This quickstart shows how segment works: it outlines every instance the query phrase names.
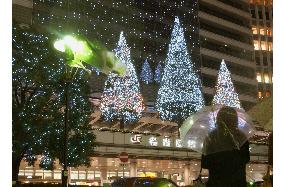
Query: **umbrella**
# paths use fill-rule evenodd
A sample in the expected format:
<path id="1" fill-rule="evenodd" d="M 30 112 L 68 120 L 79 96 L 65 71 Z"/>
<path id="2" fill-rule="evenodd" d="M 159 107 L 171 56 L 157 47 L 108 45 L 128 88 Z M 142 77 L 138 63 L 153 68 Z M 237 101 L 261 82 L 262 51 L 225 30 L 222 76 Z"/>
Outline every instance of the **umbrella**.
<path id="1" fill-rule="evenodd" d="M 180 128 L 180 136 L 182 140 L 184 145 L 191 149 L 201 153 L 205 155 L 228 150 L 239 149 L 249 138 L 253 136 L 255 131 L 253 127 L 252 119 L 247 115 L 243 109 L 239 109 L 233 108 L 236 110 L 238 117 L 238 126 L 235 128 L 228 127 L 228 125 L 221 123 L 223 125 L 216 125 L 216 121 L 217 115 L 220 109 L 225 106 L 221 105 L 214 105 L 210 106 L 206 106 L 199 110 L 197 113 L 193 114 L 186 119 Z M 210 148 L 208 146 L 210 141 Z"/>
<path id="2" fill-rule="evenodd" d="M 271 97 L 269 97 L 262 100 L 249 110 L 248 113 L 258 124 L 266 130 L 272 131 L 273 129 L 273 98 Z"/>

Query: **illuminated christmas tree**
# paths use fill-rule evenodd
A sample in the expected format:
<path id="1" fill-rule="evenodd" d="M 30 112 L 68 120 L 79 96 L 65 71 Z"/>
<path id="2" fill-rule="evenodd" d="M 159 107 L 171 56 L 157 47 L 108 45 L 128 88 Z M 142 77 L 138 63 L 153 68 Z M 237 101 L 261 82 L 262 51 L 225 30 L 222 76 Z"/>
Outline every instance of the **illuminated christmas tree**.
<path id="1" fill-rule="evenodd" d="M 156 107 L 160 114 L 160 117 L 164 120 L 168 120 L 175 121 L 181 123 L 185 119 L 192 113 L 196 112 L 204 106 L 204 101 L 203 96 L 201 90 L 201 82 L 197 74 L 194 69 L 191 59 L 188 53 L 184 35 L 183 29 L 180 24 L 178 17 L 176 17 L 174 23 L 174 27 L 172 33 L 165 65 L 160 87 L 158 93 Z"/>
<path id="2" fill-rule="evenodd" d="M 155 73 L 154 78 L 155 82 L 160 83 L 161 81 L 162 67 L 160 62 L 159 62 L 155 70 Z"/>
<path id="3" fill-rule="evenodd" d="M 147 84 L 152 83 L 153 81 L 153 74 L 150 66 L 147 59 L 146 59 L 143 64 L 142 67 L 142 69 L 140 77 L 141 81 Z"/>
<path id="4" fill-rule="evenodd" d="M 137 122 L 140 118 L 144 109 L 143 99 L 140 93 L 139 84 L 134 66 L 133 65 L 130 58 L 130 49 L 127 45 L 126 40 L 122 32 L 121 32 L 117 48 L 115 49 L 115 53 L 118 58 L 127 66 L 126 74 L 123 78 L 117 75 L 118 74 L 110 73 L 106 81 L 104 91 L 101 100 L 101 105 L 100 107 L 102 114 L 103 119 L 107 121 L 112 121 L 119 120 L 125 124 L 130 123 Z"/>
<path id="5" fill-rule="evenodd" d="M 213 99 L 212 104 L 220 104 L 232 107 L 241 108 L 239 99 L 237 94 L 234 88 L 233 82 L 232 82 L 229 70 L 227 68 L 224 60 L 222 60 L 218 74 L 216 89 L 216 92 Z"/>

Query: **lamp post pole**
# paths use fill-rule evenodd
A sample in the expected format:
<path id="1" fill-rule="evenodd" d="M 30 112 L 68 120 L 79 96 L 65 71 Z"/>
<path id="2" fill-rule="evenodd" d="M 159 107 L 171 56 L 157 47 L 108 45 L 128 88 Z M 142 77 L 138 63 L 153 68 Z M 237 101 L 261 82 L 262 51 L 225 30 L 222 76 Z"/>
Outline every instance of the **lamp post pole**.
<path id="1" fill-rule="evenodd" d="M 69 123 L 68 125 L 69 119 L 69 90 L 71 82 L 72 79 L 69 76 L 67 72 L 67 76 L 65 78 L 65 105 L 66 105 L 64 117 L 64 135 L 63 140 L 64 138 L 63 147 L 63 163 L 62 180 L 62 187 L 68 187 L 68 173 L 67 164 L 68 146 L 68 141 Z"/>
<path id="2" fill-rule="evenodd" d="M 88 70 L 82 65 L 82 61 L 96 67 L 100 65 L 90 61 L 96 58 L 93 52 L 94 50 L 88 42 L 80 41 L 70 35 L 68 35 L 61 39 L 54 42 L 54 47 L 59 51 L 64 54 L 65 58 L 67 62 L 72 62 L 71 64 L 69 63 L 66 64 L 66 73 L 64 78 L 65 94 L 65 103 L 66 107 L 64 111 L 64 130 L 63 128 L 64 134 L 63 140 L 62 157 L 62 163 L 63 167 L 62 174 L 62 187 L 68 187 L 68 174 L 67 165 L 68 147 L 69 119 L 69 91 L 72 81 L 76 74 L 78 69 L 81 68 Z M 105 50 L 98 50 L 96 55 L 100 54 L 107 58 L 107 54 Z M 103 61 L 99 63 L 104 63 L 109 67 L 108 63 L 114 64 L 116 61 L 114 54 L 113 57 L 112 62 L 107 62 Z M 120 70 L 121 74 L 125 74 L 122 72 L 126 70 Z M 68 66 L 71 68 L 69 73 L 68 70 Z M 73 68 L 76 69 L 75 72 L 72 72 Z M 102 69 L 104 68 L 99 68 Z"/>

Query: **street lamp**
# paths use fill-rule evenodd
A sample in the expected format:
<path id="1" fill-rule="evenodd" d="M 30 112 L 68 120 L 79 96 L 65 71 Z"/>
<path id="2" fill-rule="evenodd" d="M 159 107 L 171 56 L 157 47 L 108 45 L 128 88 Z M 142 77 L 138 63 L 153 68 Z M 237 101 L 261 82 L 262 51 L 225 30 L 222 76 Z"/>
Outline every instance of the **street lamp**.
<path id="1" fill-rule="evenodd" d="M 72 73 L 72 68 L 71 66 L 71 70 L 68 71 L 68 66 L 66 66 L 66 70 L 64 78 L 65 86 L 65 105 L 66 105 L 64 117 L 64 133 L 63 140 L 64 138 L 63 147 L 63 156 L 62 161 L 63 165 L 62 176 L 62 187 L 67 187 L 68 185 L 68 179 L 67 160 L 68 145 L 68 141 L 69 123 L 68 125 L 69 117 L 69 89 L 73 79 L 75 76 L 77 71 L 74 72 L 76 73 Z M 69 35 L 65 36 L 62 40 L 58 40 L 54 42 L 54 48 L 61 52 L 66 52 L 67 49 L 70 49 L 69 53 L 66 53 L 66 61 L 69 61 L 74 59 L 74 53 L 78 53 L 78 52 L 83 50 L 82 43 L 82 42 Z"/>
<path id="2" fill-rule="evenodd" d="M 83 62 L 95 67 L 104 73 L 108 75 L 110 72 L 114 72 L 121 76 L 124 76 L 126 72 L 126 65 L 121 63 L 119 59 L 115 56 L 113 52 L 110 52 L 104 47 L 98 43 L 92 43 L 86 40 L 78 40 L 77 38 L 70 35 L 67 35 L 61 39 L 54 42 L 54 47 L 56 49 L 64 54 L 66 61 L 66 73 L 64 78 L 65 84 L 65 103 L 66 105 L 64 117 L 64 131 L 63 160 L 62 183 L 62 187 L 67 187 L 68 185 L 67 155 L 68 147 L 67 148 L 68 140 L 68 134 L 69 108 L 69 88 L 72 81 L 76 75 L 78 68 L 82 68 L 90 73 L 92 72 L 84 67 Z M 76 68 L 75 72 L 74 73 L 73 68 Z M 68 67 L 70 68 L 68 72 Z"/>

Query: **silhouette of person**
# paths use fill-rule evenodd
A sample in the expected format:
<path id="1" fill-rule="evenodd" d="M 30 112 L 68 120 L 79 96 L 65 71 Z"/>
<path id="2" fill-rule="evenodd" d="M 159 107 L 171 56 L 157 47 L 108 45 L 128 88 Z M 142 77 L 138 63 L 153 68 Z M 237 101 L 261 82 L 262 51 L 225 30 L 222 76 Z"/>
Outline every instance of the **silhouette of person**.
<path id="1" fill-rule="evenodd" d="M 250 159 L 249 150 L 249 144 L 245 136 L 238 128 L 238 117 L 237 112 L 233 108 L 225 106 L 220 109 L 217 115 L 216 128 L 208 135 L 203 144 L 203 152 L 201 162 L 201 167 L 209 170 L 209 179 L 206 185 L 208 187 L 246 187 L 246 163 L 248 163 Z M 243 145 L 242 142 L 246 142 Z"/>

